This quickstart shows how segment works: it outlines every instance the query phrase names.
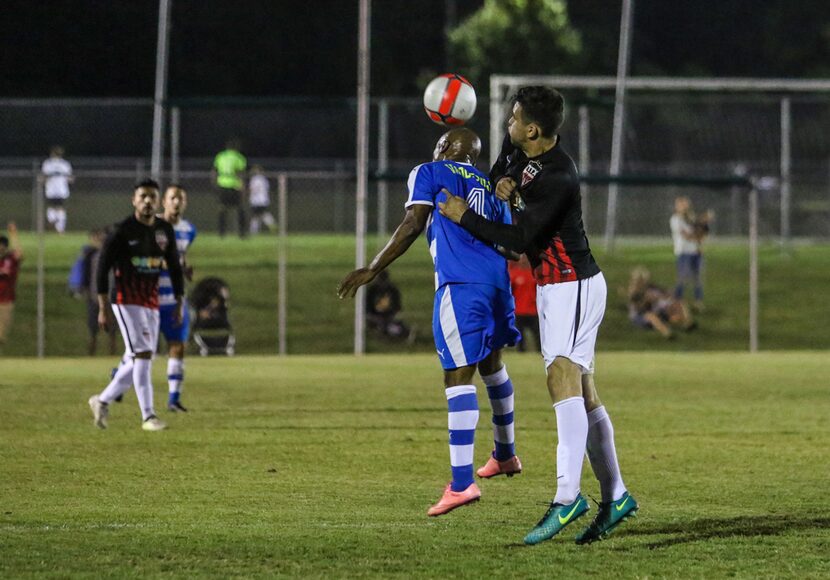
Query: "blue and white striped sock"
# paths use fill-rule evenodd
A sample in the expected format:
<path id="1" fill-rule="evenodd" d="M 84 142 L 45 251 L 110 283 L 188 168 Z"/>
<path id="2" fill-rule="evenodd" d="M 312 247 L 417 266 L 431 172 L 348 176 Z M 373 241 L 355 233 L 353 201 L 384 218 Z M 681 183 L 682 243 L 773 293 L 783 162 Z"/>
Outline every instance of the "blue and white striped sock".
<path id="1" fill-rule="evenodd" d="M 452 476 L 451 490 L 457 492 L 463 491 L 473 483 L 473 460 L 475 431 L 479 416 L 478 403 L 476 395 L 476 387 L 472 385 L 462 385 L 447 388 L 449 441 L 450 457 Z"/>
<path id="2" fill-rule="evenodd" d="M 504 461 L 515 455 L 514 414 L 514 395 L 513 386 L 507 372 L 505 365 L 500 370 L 491 375 L 481 377 L 487 388 L 492 410 L 492 421 L 494 429 L 494 458 L 500 461 Z"/>

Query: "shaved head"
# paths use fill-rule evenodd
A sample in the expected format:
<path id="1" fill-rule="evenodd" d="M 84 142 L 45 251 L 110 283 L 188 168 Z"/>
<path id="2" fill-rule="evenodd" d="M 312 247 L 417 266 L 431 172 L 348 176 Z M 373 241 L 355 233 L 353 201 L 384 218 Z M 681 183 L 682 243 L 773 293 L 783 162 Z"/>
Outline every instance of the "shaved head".
<path id="1" fill-rule="evenodd" d="M 433 154 L 433 161 L 447 160 L 463 162 L 475 164 L 481 151 L 481 141 L 477 134 L 471 130 L 463 127 L 452 129 L 441 136 L 436 145 Z"/>

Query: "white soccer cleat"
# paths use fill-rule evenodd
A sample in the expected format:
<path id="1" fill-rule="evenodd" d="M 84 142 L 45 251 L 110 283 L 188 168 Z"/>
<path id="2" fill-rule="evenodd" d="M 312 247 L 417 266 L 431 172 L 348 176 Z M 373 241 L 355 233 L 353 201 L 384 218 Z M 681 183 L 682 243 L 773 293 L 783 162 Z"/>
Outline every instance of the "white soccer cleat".
<path id="1" fill-rule="evenodd" d="M 154 415 L 151 416 L 142 423 L 142 429 L 146 431 L 159 431 L 163 430 L 167 428 L 167 424 L 162 421 Z"/>
<path id="2" fill-rule="evenodd" d="M 107 429 L 108 405 L 100 400 L 98 395 L 92 395 L 88 401 L 91 410 L 94 418 L 94 425 L 101 429 Z"/>

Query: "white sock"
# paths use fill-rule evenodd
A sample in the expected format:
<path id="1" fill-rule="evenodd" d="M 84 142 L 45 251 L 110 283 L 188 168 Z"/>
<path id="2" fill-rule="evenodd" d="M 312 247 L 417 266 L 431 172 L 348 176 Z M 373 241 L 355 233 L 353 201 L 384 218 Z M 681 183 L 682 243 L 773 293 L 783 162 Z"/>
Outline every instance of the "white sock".
<path id="1" fill-rule="evenodd" d="M 133 381 L 136 393 L 139 403 L 143 420 L 147 419 L 151 416 L 155 415 L 153 404 L 153 389 L 151 379 L 152 359 L 135 358 L 133 366 Z"/>
<path id="2" fill-rule="evenodd" d="M 579 493 L 582 467 L 585 454 L 588 426 L 587 414 L 585 410 L 583 397 L 572 397 L 554 404 L 556 414 L 558 438 L 557 453 L 557 489 L 554 502 L 567 505 L 573 502 Z"/>
<path id="3" fill-rule="evenodd" d="M 47 208 L 46 213 L 46 218 L 48 223 L 50 224 L 54 224 L 57 220 L 56 209 L 54 208 Z"/>
<path id="4" fill-rule="evenodd" d="M 133 378 L 133 361 L 132 357 L 125 356 L 117 370 L 111 381 L 99 396 L 99 400 L 104 403 L 110 403 L 119 396 L 126 392 L 132 384 Z"/>
<path id="5" fill-rule="evenodd" d="M 56 231 L 60 233 L 64 233 L 66 226 L 67 219 L 66 218 L 66 211 L 63 209 L 57 209 L 57 219 L 55 225 Z"/>
<path id="6" fill-rule="evenodd" d="M 590 462 L 601 488 L 602 502 L 608 502 L 619 500 L 626 491 L 621 475 L 615 447 L 613 426 L 604 406 L 601 406 L 587 414 L 589 427 L 587 439 L 587 449 Z"/>
<path id="7" fill-rule="evenodd" d="M 176 393 L 181 391 L 181 386 L 183 382 L 184 374 L 184 362 L 182 359 L 174 358 L 168 358 L 167 373 L 169 392 L 172 393 Z"/>

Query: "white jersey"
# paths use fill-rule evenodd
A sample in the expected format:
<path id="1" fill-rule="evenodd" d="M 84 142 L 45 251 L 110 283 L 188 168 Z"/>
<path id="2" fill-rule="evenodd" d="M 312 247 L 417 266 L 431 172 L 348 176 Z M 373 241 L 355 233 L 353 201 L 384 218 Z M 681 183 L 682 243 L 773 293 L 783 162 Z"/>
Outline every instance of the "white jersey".
<path id="1" fill-rule="evenodd" d="M 696 241 L 688 239 L 685 236 L 694 234 L 694 227 L 679 214 L 673 214 L 670 220 L 670 224 L 674 246 L 674 254 L 677 256 L 687 254 L 696 254 L 700 253 L 699 245 Z"/>
<path id="2" fill-rule="evenodd" d="M 263 175 L 255 175 L 250 178 L 249 185 L 249 202 L 252 207 L 266 207 L 270 205 L 270 196 L 269 198 L 270 185 L 268 179 Z"/>
<path id="3" fill-rule="evenodd" d="M 72 167 L 70 163 L 62 158 L 50 157 L 43 162 L 41 170 L 46 179 L 45 184 L 45 194 L 48 199 L 66 199 L 70 196 L 69 187 L 69 179 L 72 175 Z"/>

